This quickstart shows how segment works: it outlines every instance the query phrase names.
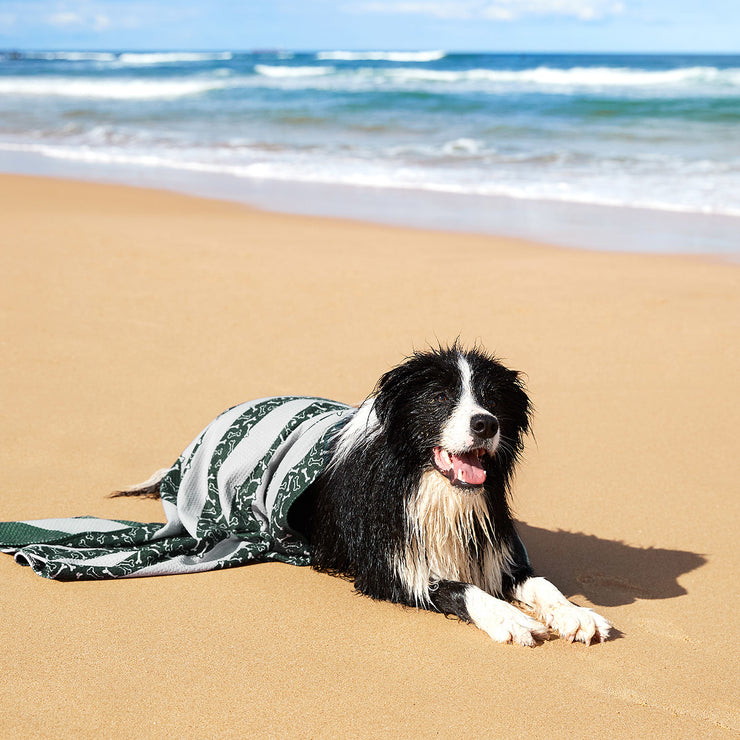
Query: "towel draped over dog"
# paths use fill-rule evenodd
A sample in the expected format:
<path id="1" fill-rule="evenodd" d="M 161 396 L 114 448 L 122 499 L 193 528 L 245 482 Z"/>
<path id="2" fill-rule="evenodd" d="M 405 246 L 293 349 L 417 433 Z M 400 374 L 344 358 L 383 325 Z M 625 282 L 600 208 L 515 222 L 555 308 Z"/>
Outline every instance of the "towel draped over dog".
<path id="1" fill-rule="evenodd" d="M 303 535 L 290 527 L 287 519 L 292 505 L 318 476 L 327 462 L 327 446 L 338 425 L 356 410 L 344 404 L 323 399 L 302 397 L 277 397 L 248 402 L 229 409 L 210 423 L 182 454 L 161 480 L 160 492 L 167 523 L 141 523 L 85 517 L 0 523 L 0 551 L 14 554 L 15 560 L 45 577 L 60 580 L 121 578 L 197 572 L 273 560 L 299 565 L 309 564 L 309 544 Z"/>

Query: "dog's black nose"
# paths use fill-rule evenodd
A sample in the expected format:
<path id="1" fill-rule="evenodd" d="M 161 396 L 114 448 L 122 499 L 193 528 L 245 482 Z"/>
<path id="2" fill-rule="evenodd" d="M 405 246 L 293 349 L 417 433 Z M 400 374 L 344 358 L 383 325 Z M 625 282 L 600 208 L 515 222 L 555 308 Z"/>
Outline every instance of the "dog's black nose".
<path id="1" fill-rule="evenodd" d="M 472 432 L 479 437 L 486 439 L 494 437 L 498 430 L 499 426 L 497 418 L 490 414 L 482 414 L 472 415 L 470 427 Z"/>

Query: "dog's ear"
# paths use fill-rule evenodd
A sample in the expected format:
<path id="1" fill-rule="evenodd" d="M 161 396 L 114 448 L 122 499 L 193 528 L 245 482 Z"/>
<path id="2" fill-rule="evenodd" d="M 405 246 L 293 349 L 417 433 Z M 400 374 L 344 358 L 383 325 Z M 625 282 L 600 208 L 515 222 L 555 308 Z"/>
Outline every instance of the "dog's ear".
<path id="1" fill-rule="evenodd" d="M 506 369 L 506 381 L 500 388 L 501 396 L 500 413 L 506 420 L 508 429 L 506 434 L 510 437 L 511 451 L 511 457 L 507 462 L 512 469 L 523 449 L 525 436 L 530 431 L 532 410 L 532 405 L 526 390 L 524 381 L 520 372 Z"/>
<path id="2" fill-rule="evenodd" d="M 399 412 L 414 396 L 412 388 L 422 380 L 427 363 L 427 354 L 417 353 L 405 361 L 388 371 L 380 377 L 373 392 L 375 397 L 374 406 L 375 411 L 381 425 L 386 424 L 394 410 Z"/>
<path id="3" fill-rule="evenodd" d="M 403 366 L 397 366 L 381 376 L 377 383 L 373 393 L 375 397 L 373 405 L 376 415 L 381 425 L 385 425 L 391 410 L 395 396 L 394 389 L 399 386 L 399 382 L 404 374 L 404 370 Z"/>
<path id="4" fill-rule="evenodd" d="M 516 411 L 516 417 L 521 429 L 521 433 L 524 434 L 529 430 L 531 420 L 532 408 L 532 403 L 527 393 L 525 383 L 523 379 L 522 374 L 516 371 L 509 370 L 509 377 L 508 392 L 510 396 L 510 402 L 512 406 Z"/>

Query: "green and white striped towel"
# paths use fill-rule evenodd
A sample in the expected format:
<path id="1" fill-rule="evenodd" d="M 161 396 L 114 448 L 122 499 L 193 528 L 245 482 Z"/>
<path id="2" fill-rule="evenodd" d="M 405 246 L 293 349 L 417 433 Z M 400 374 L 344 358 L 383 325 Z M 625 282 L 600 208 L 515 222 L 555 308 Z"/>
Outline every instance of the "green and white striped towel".
<path id="1" fill-rule="evenodd" d="M 0 551 L 14 554 L 16 560 L 44 577 L 62 580 L 118 578 L 199 572 L 272 559 L 303 566 L 309 563 L 308 542 L 288 525 L 289 509 L 324 468 L 327 443 L 338 424 L 355 412 L 351 406 L 323 399 L 302 397 L 277 397 L 248 402 L 224 412 L 200 433 L 162 478 L 160 490 L 167 523 L 141 523 L 84 517 L 0 523 Z"/>

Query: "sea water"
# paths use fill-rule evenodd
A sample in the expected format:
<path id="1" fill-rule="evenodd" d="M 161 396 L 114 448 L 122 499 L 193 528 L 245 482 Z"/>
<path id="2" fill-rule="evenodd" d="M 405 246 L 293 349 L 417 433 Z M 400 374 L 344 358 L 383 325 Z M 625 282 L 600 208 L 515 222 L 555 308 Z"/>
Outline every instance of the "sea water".
<path id="1" fill-rule="evenodd" d="M 402 52 L 331 52 L 0 52 L 0 170 L 41 171 L 163 185 L 301 212 L 335 213 L 418 225 L 501 232 L 590 247 L 740 253 L 740 56 L 479 54 L 436 51 Z"/>

